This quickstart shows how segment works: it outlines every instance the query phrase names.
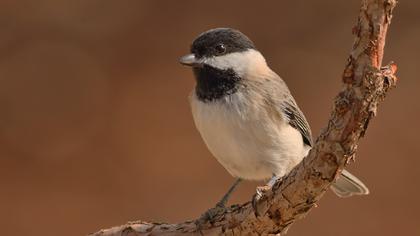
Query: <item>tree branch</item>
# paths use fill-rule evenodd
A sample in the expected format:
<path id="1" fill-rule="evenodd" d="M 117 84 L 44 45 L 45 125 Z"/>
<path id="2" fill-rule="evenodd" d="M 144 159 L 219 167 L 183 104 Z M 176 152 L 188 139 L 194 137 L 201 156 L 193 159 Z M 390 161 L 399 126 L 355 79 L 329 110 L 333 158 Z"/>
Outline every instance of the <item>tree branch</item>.
<path id="1" fill-rule="evenodd" d="M 202 234 L 211 235 L 215 234 L 238 235 L 266 235 L 284 233 L 296 221 L 305 217 L 329 188 L 331 184 L 338 176 L 349 161 L 354 159 L 358 141 L 366 132 L 369 122 L 376 113 L 378 103 L 383 100 L 389 89 L 395 86 L 397 79 L 395 75 L 397 65 L 393 64 L 381 68 L 387 30 L 391 20 L 393 10 L 396 4 L 396 0 L 363 0 L 357 25 L 353 29 L 356 38 L 342 77 L 344 85 L 342 91 L 336 96 L 332 113 L 327 126 L 318 138 L 314 147 L 309 154 L 288 176 L 279 181 L 270 189 L 266 190 L 260 198 L 252 203 L 248 202 L 241 205 L 233 205 L 227 211 L 216 216 L 212 222 L 202 222 L 198 224 L 196 220 L 178 224 L 152 223 L 138 221 L 93 233 L 92 236 L 143 235 L 191 235 Z"/>

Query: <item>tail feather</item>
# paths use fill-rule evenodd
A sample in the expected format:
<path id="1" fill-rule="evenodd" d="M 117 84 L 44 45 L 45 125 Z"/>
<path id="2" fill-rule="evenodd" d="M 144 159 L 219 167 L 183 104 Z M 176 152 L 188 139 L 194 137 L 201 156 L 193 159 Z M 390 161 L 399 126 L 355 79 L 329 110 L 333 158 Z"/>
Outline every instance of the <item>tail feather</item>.
<path id="1" fill-rule="evenodd" d="M 363 184 L 361 180 L 360 180 L 349 172 L 345 170 L 343 170 L 340 177 L 337 179 L 335 183 L 331 185 L 331 188 L 335 194 L 339 196 L 344 198 L 346 197 L 350 197 L 354 195 L 365 195 L 369 194 L 369 189 Z"/>

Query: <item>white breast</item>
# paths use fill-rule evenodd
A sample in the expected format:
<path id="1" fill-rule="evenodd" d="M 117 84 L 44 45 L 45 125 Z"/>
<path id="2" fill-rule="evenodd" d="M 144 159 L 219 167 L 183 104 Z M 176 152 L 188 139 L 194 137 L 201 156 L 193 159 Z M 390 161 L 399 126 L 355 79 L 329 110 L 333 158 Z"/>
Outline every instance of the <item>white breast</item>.
<path id="1" fill-rule="evenodd" d="M 274 119 L 258 104 L 251 101 L 243 94 L 239 92 L 224 98 L 219 101 L 205 102 L 200 101 L 196 98 L 194 90 L 190 98 L 193 116 L 197 128 L 210 151 L 216 158 L 227 170 L 232 176 L 248 179 L 269 179 L 274 173 L 278 176 L 282 176 L 286 174 L 296 165 L 300 162 L 306 153 L 308 148 L 304 146 L 301 134 L 295 129 L 289 125 L 281 118 Z"/>

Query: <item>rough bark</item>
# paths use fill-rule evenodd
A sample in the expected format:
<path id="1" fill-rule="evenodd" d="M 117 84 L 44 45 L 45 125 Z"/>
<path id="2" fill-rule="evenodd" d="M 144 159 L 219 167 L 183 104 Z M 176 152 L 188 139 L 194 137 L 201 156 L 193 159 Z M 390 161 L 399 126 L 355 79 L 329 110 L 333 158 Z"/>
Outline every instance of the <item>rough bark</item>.
<path id="1" fill-rule="evenodd" d="M 387 30 L 391 20 L 393 10 L 396 4 L 396 0 L 363 0 L 357 24 L 353 29 L 356 38 L 342 77 L 344 86 L 335 99 L 332 113 L 327 125 L 318 138 L 314 147 L 306 158 L 286 177 L 279 181 L 270 189 L 264 191 L 262 197 L 253 202 L 247 202 L 241 205 L 233 205 L 225 212 L 218 215 L 210 222 L 202 222 L 198 225 L 196 220 L 188 221 L 179 224 L 151 223 L 141 221 L 131 222 L 124 225 L 102 230 L 92 234 L 92 236 L 147 235 L 216 235 L 220 234 L 229 235 L 260 235 L 283 234 L 296 221 L 306 216 L 328 189 L 333 181 L 338 177 L 342 170 L 354 158 L 359 138 L 364 136 L 370 120 L 376 113 L 378 103 L 383 100 L 389 89 L 395 86 L 397 80 L 395 76 L 396 68 L 395 63 L 382 68 L 381 67 Z"/>

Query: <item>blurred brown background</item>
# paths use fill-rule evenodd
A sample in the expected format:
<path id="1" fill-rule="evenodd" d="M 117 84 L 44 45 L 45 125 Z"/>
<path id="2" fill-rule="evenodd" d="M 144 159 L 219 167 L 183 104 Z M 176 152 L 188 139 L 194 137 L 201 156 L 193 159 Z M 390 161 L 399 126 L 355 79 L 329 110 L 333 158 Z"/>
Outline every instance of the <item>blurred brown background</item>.
<path id="1" fill-rule="evenodd" d="M 3 235 L 81 235 L 136 219 L 176 222 L 197 217 L 221 197 L 234 180 L 208 152 L 193 124 L 187 97 L 194 83 L 191 71 L 177 63 L 178 58 L 188 52 L 190 43 L 197 34 L 210 28 L 224 26 L 238 28 L 249 36 L 266 57 L 271 67 L 285 79 L 307 117 L 315 135 L 325 126 L 334 96 L 341 87 L 340 77 L 353 40 L 351 30 L 357 18 L 360 1 L 259 1 L 172 1 L 45 0 L 41 1 L 0 1 L 0 228 Z M 380 107 L 378 117 L 372 122 L 366 137 L 360 144 L 357 161 L 348 168 L 363 179 L 371 190 L 370 196 L 339 199 L 330 192 L 309 215 L 291 228 L 288 235 L 420 235 L 420 203 L 418 141 L 420 107 L 419 102 L 418 58 L 420 37 L 420 1 L 400 0 L 387 41 L 385 62 L 395 60 L 399 65 L 399 85 Z M 249 201 L 257 183 L 248 182 L 240 187 L 231 202 Z"/>

